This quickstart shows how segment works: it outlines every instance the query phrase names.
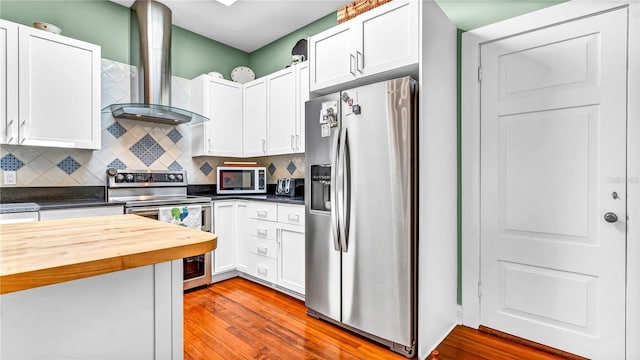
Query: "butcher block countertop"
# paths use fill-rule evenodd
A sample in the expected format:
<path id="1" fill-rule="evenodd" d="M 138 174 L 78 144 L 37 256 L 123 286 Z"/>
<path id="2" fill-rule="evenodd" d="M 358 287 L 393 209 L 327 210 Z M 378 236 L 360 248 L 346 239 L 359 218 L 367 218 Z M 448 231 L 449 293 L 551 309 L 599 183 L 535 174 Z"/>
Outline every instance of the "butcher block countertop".
<path id="1" fill-rule="evenodd" d="M 0 294 L 7 293 L 119 271 L 136 267 L 149 265 L 201 254 L 214 250 L 217 246 L 217 238 L 214 234 L 170 224 L 131 214 L 0 225 Z"/>

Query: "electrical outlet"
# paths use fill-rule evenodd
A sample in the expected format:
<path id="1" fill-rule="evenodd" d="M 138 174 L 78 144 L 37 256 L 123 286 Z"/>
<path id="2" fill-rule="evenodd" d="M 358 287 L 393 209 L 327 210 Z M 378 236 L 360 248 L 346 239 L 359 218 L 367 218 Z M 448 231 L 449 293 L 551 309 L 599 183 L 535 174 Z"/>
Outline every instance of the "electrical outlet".
<path id="1" fill-rule="evenodd" d="M 4 171 L 4 184 L 7 185 L 15 185 L 17 182 L 17 178 L 16 171 Z"/>

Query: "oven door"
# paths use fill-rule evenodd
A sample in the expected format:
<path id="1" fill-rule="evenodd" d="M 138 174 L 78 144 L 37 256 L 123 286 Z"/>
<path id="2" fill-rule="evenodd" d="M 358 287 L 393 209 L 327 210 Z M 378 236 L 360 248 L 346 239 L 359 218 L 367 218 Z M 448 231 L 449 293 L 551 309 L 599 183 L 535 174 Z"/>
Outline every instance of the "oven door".
<path id="1" fill-rule="evenodd" d="M 185 290 L 200 286 L 211 284 L 211 253 L 207 253 L 185 258 L 183 260 L 183 289 Z M 158 220 L 159 215 L 159 207 L 126 207 L 124 212 Z M 211 232 L 212 214 L 212 210 L 211 205 L 202 205 L 202 231 Z"/>

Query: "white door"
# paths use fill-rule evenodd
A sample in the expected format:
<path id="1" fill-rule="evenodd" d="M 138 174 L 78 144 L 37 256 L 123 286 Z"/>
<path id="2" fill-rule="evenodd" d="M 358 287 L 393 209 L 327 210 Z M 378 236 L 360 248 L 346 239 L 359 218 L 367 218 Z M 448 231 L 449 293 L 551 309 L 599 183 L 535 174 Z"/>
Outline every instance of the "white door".
<path id="1" fill-rule="evenodd" d="M 279 285 L 296 292 L 304 295 L 305 291 L 305 238 L 304 227 L 300 226 L 288 226 L 280 225 L 278 241 L 279 249 L 279 258 L 278 281 Z"/>
<path id="2" fill-rule="evenodd" d="M 358 29 L 354 37 L 357 41 L 355 53 L 357 75 L 361 76 L 379 73 L 400 68 L 409 65 L 418 63 L 418 38 L 419 30 L 418 25 L 419 5 L 417 1 L 395 1 L 361 15 L 362 19 L 357 25 Z"/>
<path id="3" fill-rule="evenodd" d="M 217 235 L 217 247 L 213 254 L 213 275 L 236 269 L 236 252 L 237 248 L 236 235 L 236 221 L 237 223 L 235 201 L 231 201 L 220 201 L 214 202 L 214 228 L 213 232 Z"/>
<path id="4" fill-rule="evenodd" d="M 483 45 L 481 53 L 481 324 L 514 335 L 579 355 L 597 359 L 624 359 L 625 333 L 625 262 L 626 218 L 625 201 L 627 10 L 623 9 L 542 29 Z M 605 213 L 615 213 L 618 222 L 604 221 Z"/>
<path id="5" fill-rule="evenodd" d="M 0 143 L 7 144 L 18 144 L 18 36 L 18 26 L 17 24 L 0 19 Z"/>
<path id="6" fill-rule="evenodd" d="M 100 112 L 100 46 L 68 38 L 40 30 L 27 27 L 19 27 L 19 104 L 20 122 L 19 127 L 20 145 L 45 146 L 73 148 L 99 149 L 101 141 Z"/>
<path id="7" fill-rule="evenodd" d="M 273 155 L 293 153 L 295 148 L 296 123 L 296 82 L 295 73 L 291 67 L 268 76 L 268 125 L 267 130 L 268 134 L 267 145 L 269 155 Z"/>
<path id="8" fill-rule="evenodd" d="M 315 91 L 330 86 L 353 80 L 355 76 L 355 54 L 353 54 L 353 31 L 351 27 L 354 22 L 348 22 L 335 26 L 309 39 L 310 75 L 310 87 L 311 91 Z"/>
<path id="9" fill-rule="evenodd" d="M 244 138 L 243 145 L 243 157 L 263 156 L 266 155 L 267 117 L 267 99 L 266 78 L 263 77 L 243 85 L 243 115 L 244 129 L 243 134 Z"/>
<path id="10" fill-rule="evenodd" d="M 210 132 L 209 137 L 211 142 L 208 147 L 210 151 L 210 155 L 236 157 L 242 157 L 243 145 L 242 93 L 242 84 L 224 80 L 212 79 L 209 83 L 209 105 L 210 123 L 208 127 Z"/>

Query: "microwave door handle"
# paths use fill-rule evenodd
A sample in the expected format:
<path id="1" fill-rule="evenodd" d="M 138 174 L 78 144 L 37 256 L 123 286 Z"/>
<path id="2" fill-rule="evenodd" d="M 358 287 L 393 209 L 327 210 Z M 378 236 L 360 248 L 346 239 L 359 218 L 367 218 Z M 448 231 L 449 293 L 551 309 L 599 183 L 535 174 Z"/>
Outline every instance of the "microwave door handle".
<path id="1" fill-rule="evenodd" d="M 337 189 L 336 173 L 338 169 L 337 166 L 339 154 L 339 141 L 340 135 L 339 131 L 335 131 L 333 143 L 331 150 L 332 153 L 331 160 L 330 190 L 331 188 L 330 197 L 330 202 L 331 226 L 333 243 L 335 251 L 340 251 L 340 247 L 338 225 L 337 200 Z"/>

